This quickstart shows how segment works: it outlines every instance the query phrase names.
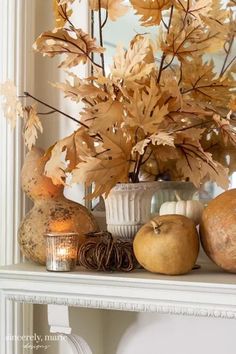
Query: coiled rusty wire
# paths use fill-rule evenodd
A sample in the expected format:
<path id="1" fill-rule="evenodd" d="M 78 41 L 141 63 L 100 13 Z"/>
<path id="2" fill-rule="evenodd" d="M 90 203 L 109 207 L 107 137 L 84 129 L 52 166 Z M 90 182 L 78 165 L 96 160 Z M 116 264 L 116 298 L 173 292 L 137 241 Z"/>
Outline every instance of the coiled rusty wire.
<path id="1" fill-rule="evenodd" d="M 102 232 L 89 233 L 85 235 L 89 238 L 80 248 L 78 258 L 79 264 L 87 269 L 91 270 L 102 271 L 118 271 L 129 272 L 133 270 L 136 266 L 137 262 L 134 255 L 132 243 L 118 239 L 114 239 L 111 233 L 106 231 Z"/>

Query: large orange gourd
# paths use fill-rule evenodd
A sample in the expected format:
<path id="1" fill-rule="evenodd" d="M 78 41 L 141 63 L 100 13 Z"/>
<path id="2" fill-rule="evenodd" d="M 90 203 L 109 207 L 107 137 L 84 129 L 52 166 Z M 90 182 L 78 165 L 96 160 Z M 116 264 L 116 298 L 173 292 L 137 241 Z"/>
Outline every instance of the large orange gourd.
<path id="1" fill-rule="evenodd" d="M 43 174 L 45 165 L 44 152 L 40 149 L 34 148 L 27 154 L 22 171 L 22 187 L 26 194 L 34 201 L 34 205 L 22 222 L 19 231 L 19 243 L 23 254 L 29 259 L 37 263 L 45 264 L 46 255 L 44 234 L 51 231 L 60 232 L 64 232 L 71 231 L 78 232 L 80 239 L 80 244 L 82 244 L 85 238 L 84 234 L 88 232 L 92 232 L 98 229 L 96 221 L 90 212 L 82 205 L 66 199 L 63 194 L 64 187 L 60 185 L 55 186 L 50 179 Z"/>
<path id="2" fill-rule="evenodd" d="M 225 192 L 210 202 L 204 211 L 202 217 L 202 221 L 200 229 L 202 245 L 206 253 L 212 261 L 225 270 L 236 274 L 236 188 Z"/>

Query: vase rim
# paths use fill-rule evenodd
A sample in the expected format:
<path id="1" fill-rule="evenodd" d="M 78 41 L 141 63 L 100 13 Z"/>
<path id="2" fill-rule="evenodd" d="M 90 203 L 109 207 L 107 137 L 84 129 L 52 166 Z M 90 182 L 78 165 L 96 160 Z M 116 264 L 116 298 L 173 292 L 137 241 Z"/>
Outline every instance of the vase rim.
<path id="1" fill-rule="evenodd" d="M 144 185 L 148 185 L 165 184 L 172 184 L 189 185 L 195 185 L 190 181 L 171 181 L 160 180 L 156 181 L 142 181 L 134 183 L 132 182 L 121 183 L 117 183 L 113 188 L 115 188 L 119 186 L 124 186 L 131 185 L 129 186 Z"/>
<path id="2" fill-rule="evenodd" d="M 78 232 L 47 232 L 49 233 L 45 233 L 44 236 L 45 237 L 63 237 L 78 236 Z"/>
<path id="3" fill-rule="evenodd" d="M 133 183 L 128 183 L 130 182 L 124 183 L 117 183 L 111 190 L 109 194 L 113 192 L 117 192 L 138 191 L 144 190 L 149 191 L 157 191 L 160 189 L 164 189 L 162 190 L 169 189 L 176 189 L 172 186 L 180 187 L 181 185 L 182 189 L 187 189 L 191 188 L 196 190 L 197 192 L 197 189 L 192 182 L 178 181 L 139 181 L 141 182 Z"/>
<path id="4" fill-rule="evenodd" d="M 143 182 L 131 183 L 119 183 L 114 186 L 111 191 L 119 191 L 144 190 L 144 189 L 148 190 L 152 190 L 156 189 L 157 183 L 157 181 L 141 181 Z"/>

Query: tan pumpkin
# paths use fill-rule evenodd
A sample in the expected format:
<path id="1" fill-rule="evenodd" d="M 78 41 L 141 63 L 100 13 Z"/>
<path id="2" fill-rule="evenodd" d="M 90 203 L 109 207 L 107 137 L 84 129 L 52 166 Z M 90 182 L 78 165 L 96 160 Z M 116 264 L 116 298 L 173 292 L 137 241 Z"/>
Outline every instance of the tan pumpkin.
<path id="1" fill-rule="evenodd" d="M 90 212 L 82 205 L 66 199 L 63 194 L 64 187 L 60 185 L 55 186 L 50 179 L 43 174 L 45 164 L 44 151 L 40 149 L 34 148 L 27 154 L 22 171 L 22 188 L 30 198 L 34 201 L 34 205 L 22 222 L 19 229 L 19 242 L 22 253 L 26 256 L 26 258 L 40 264 L 45 264 L 46 251 L 44 233 L 51 231 L 60 231 L 64 232 L 71 231 L 79 232 L 79 243 L 82 244 L 85 239 L 84 233 L 91 232 L 98 230 L 96 221 Z"/>
<path id="2" fill-rule="evenodd" d="M 200 223 L 202 215 L 204 209 L 204 205 L 199 201 L 195 200 L 189 200 L 185 201 L 180 199 L 178 195 L 176 194 L 177 201 L 172 201 L 163 203 L 160 208 L 159 214 L 162 215 L 167 215 L 172 214 L 183 215 L 193 220 L 197 226 Z"/>
<path id="3" fill-rule="evenodd" d="M 204 250 L 212 261 L 225 270 L 236 274 L 236 188 L 225 192 L 220 195 L 209 203 L 202 216 L 202 221 L 200 227 L 201 242 Z"/>
<path id="4" fill-rule="evenodd" d="M 176 275 L 188 273 L 193 267 L 197 258 L 199 250 L 199 240 L 197 231 L 194 222 L 185 216 L 179 215 L 165 215 L 156 217 L 141 228 L 136 235 L 133 244 L 135 256 L 140 264 L 147 270 L 151 272 L 172 275 Z"/>

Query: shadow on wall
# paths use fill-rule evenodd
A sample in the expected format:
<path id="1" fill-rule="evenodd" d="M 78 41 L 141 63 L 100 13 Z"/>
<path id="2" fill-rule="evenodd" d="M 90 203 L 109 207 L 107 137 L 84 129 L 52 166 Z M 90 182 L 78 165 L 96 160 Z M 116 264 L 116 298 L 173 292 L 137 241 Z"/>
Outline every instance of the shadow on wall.
<path id="1" fill-rule="evenodd" d="M 235 354 L 235 345 L 234 341 L 235 323 L 226 319 L 207 318 L 182 316 L 178 315 L 164 315 L 153 313 L 126 313 L 115 311 L 108 311 L 104 316 L 104 329 L 105 349 L 104 354 L 200 354 L 198 353 L 206 354 L 210 353 L 219 354 Z"/>
<path id="2" fill-rule="evenodd" d="M 224 319 L 207 318 L 169 315 L 164 315 L 153 313 L 138 313 L 74 308 L 70 308 L 70 323 L 72 327 L 72 332 L 84 338 L 91 347 L 93 354 L 200 354 L 206 354 L 210 353 L 219 354 L 235 354 L 235 321 Z M 47 322 L 47 306 L 37 305 L 34 308 L 34 324 L 35 332 L 45 340 L 41 344 L 50 345 L 46 351 L 42 349 L 33 352 L 36 354 L 72 354 L 73 350 L 66 342 L 60 341 L 50 340 L 50 334 Z"/>
<path id="3" fill-rule="evenodd" d="M 138 321 L 139 315 L 138 313 L 128 312 L 125 313 L 120 311 L 103 311 L 104 333 L 104 354 L 123 354 L 123 342 L 127 342 L 127 338 L 132 338 L 135 334 Z M 149 353 L 142 353 L 145 354 L 151 354 Z"/>

